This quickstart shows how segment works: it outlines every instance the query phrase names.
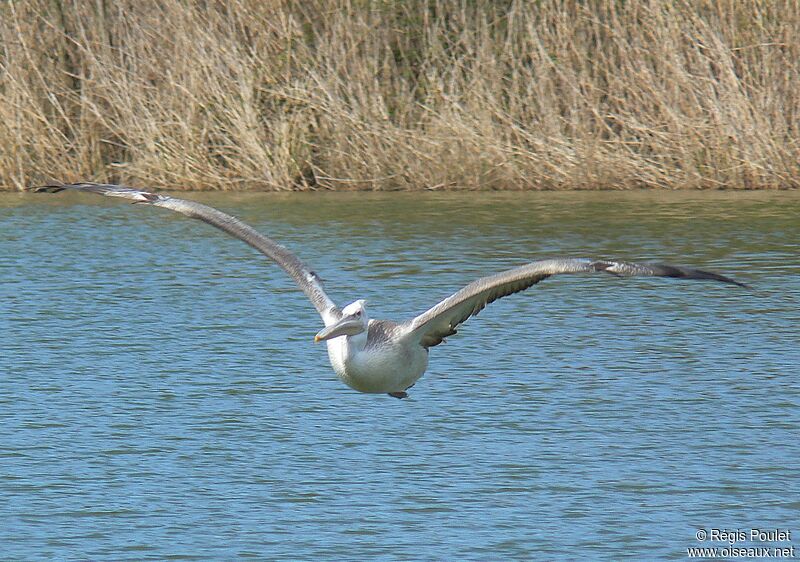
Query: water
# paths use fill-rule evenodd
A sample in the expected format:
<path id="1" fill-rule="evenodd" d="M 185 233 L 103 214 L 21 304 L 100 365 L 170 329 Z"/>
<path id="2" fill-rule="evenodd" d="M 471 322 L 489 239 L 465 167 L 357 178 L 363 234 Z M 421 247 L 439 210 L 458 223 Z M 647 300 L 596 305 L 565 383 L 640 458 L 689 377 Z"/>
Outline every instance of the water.
<path id="1" fill-rule="evenodd" d="M 717 270 L 756 286 L 756 292 L 715 284 L 565 275 L 493 304 L 432 353 L 429 370 L 404 401 L 353 392 L 335 378 L 323 347 L 311 341 L 321 322 L 284 274 L 246 246 L 200 223 L 160 210 L 82 195 L 0 195 L 0 559 L 181 559 L 684 559 L 698 529 L 788 528 L 800 536 L 799 410 L 800 196 L 796 193 L 743 193 L 190 195 L 226 209 L 290 247 L 318 270 L 337 303 L 367 298 L 372 317 L 402 319 L 421 312 L 475 277 L 553 254 L 670 261 Z"/>

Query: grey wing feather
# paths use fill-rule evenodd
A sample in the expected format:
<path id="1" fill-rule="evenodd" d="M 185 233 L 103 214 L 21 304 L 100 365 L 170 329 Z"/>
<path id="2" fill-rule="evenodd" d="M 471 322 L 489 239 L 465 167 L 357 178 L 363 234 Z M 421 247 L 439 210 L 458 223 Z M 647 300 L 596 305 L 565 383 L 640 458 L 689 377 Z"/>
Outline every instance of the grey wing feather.
<path id="1" fill-rule="evenodd" d="M 35 192 L 57 192 L 68 189 L 94 193 L 112 197 L 119 197 L 131 200 L 135 203 L 143 203 L 165 208 L 212 225 L 248 244 L 271 259 L 287 272 L 309 298 L 325 322 L 340 317 L 340 311 L 324 291 L 321 279 L 289 250 L 232 216 L 206 205 L 161 194 L 111 184 L 79 183 L 77 184 L 58 184 L 29 188 Z"/>
<path id="2" fill-rule="evenodd" d="M 424 347 L 432 347 L 442 342 L 444 338 L 456 333 L 457 326 L 478 313 L 488 304 L 498 299 L 526 289 L 552 275 L 570 273 L 605 272 L 619 277 L 642 276 L 668 277 L 689 279 L 712 280 L 746 287 L 746 285 L 724 276 L 711 272 L 666 264 L 640 264 L 616 261 L 561 258 L 537 261 L 494 275 L 478 279 L 405 324 L 406 332 L 410 338 L 417 341 Z"/>

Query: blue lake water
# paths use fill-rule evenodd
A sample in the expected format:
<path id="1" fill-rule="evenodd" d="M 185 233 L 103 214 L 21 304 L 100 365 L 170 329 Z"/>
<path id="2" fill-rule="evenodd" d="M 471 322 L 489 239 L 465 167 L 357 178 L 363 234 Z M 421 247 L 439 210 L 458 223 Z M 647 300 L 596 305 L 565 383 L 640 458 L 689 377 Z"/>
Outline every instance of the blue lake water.
<path id="1" fill-rule="evenodd" d="M 663 279 L 619 279 L 602 275 L 557 277 L 493 304 L 432 352 L 429 369 L 405 400 L 355 393 L 335 378 L 323 346 L 312 344 L 321 320 L 285 274 L 253 250 L 204 224 L 162 211 L 86 195 L 0 194 L 0 559 L 39 560 L 381 559 L 548 560 L 687 559 L 687 547 L 729 545 L 697 541 L 698 529 L 789 529 L 800 552 L 800 193 L 756 193 L 296 194 L 188 194 L 234 214 L 293 250 L 321 274 L 332 297 L 342 304 L 366 297 L 372 317 L 400 320 L 414 316 L 473 279 L 536 259 L 562 255 L 670 262 L 721 271 L 756 287 L 751 291 L 724 285 Z"/>

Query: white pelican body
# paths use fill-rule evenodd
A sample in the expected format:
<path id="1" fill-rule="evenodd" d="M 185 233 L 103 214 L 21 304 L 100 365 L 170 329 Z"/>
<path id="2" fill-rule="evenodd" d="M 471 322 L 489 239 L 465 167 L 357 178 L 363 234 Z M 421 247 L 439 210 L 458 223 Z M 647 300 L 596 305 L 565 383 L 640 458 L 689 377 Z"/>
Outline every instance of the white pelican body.
<path id="1" fill-rule="evenodd" d="M 393 394 L 401 394 L 415 383 L 425 372 L 428 362 L 428 350 L 419 345 L 413 346 L 396 345 L 386 346 L 368 346 L 367 332 L 356 335 L 333 338 L 327 341 L 328 355 L 333 368 L 340 380 L 355 390 L 366 393 Z"/>
<path id="2" fill-rule="evenodd" d="M 317 334 L 315 341 L 326 340 L 329 359 L 338 377 L 351 388 L 366 393 L 402 394 L 420 378 L 427 368 L 428 350 L 417 342 L 405 344 L 403 336 L 409 337 L 409 331 L 399 329 L 395 323 L 368 319 L 364 300 L 359 300 L 341 309 L 341 318 L 327 323 L 327 327 Z"/>
<path id="3" fill-rule="evenodd" d="M 325 325 L 316 335 L 315 341 L 326 341 L 331 364 L 339 378 L 350 387 L 363 393 L 386 393 L 397 398 L 406 398 L 406 392 L 425 372 L 428 362 L 428 350 L 456 332 L 457 326 L 497 299 L 524 290 L 546 278 L 558 274 L 604 272 L 618 277 L 647 276 L 710 280 L 742 286 L 740 282 L 712 272 L 665 264 L 644 264 L 580 258 L 560 258 L 535 261 L 510 270 L 476 280 L 421 314 L 404 322 L 369 320 L 363 299 L 339 309 L 324 291 L 320 277 L 287 249 L 233 217 L 206 205 L 169 196 L 111 184 L 80 183 L 76 184 L 59 184 L 32 188 L 38 192 L 54 192 L 70 189 L 129 199 L 135 202 L 163 207 L 210 224 L 247 243 L 274 261 L 290 275 L 315 306 Z"/>

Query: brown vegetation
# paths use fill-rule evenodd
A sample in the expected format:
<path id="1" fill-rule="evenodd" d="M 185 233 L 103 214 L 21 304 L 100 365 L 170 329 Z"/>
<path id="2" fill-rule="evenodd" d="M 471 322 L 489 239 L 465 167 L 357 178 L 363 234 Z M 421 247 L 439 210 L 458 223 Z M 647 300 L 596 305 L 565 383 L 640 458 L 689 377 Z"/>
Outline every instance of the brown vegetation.
<path id="1" fill-rule="evenodd" d="M 796 0 L 709 0 L 687 1 L 607 0 L 413 0 L 409 1 L 131 0 L 4 0 L 0 8 L 0 186 L 11 189 L 52 180 L 107 180 L 170 189 L 585 189 L 650 187 L 669 188 L 783 188 L 800 187 L 800 5 Z"/>

